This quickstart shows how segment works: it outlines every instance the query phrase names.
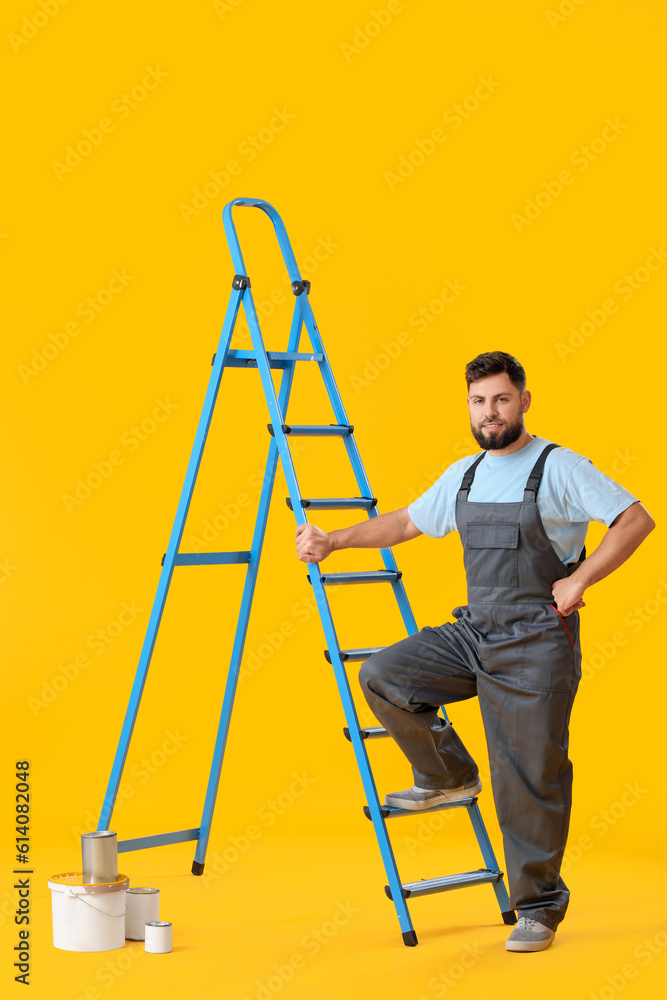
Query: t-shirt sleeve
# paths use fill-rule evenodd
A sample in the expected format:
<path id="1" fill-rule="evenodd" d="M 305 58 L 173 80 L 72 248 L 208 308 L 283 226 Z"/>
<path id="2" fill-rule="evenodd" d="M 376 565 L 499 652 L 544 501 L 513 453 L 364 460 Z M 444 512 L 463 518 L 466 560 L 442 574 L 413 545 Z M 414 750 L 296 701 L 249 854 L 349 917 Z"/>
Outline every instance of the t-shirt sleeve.
<path id="1" fill-rule="evenodd" d="M 423 494 L 408 506 L 408 513 L 412 521 L 421 532 L 431 537 L 438 538 L 443 537 L 456 529 L 455 504 L 455 499 L 462 473 L 458 474 L 458 480 L 452 471 L 454 467 L 450 466 L 436 482 Z"/>
<path id="2" fill-rule="evenodd" d="M 564 493 L 566 517 L 572 521 L 597 521 L 603 523 L 608 527 L 620 513 L 638 500 L 631 493 L 596 468 L 588 458 L 582 458 L 573 468 L 567 480 Z"/>

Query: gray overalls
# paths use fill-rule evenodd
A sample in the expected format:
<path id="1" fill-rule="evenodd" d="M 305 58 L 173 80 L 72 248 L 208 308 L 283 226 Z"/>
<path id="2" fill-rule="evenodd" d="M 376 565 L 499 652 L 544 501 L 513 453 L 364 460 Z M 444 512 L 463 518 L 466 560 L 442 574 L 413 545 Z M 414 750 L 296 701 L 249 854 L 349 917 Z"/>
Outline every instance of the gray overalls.
<path id="1" fill-rule="evenodd" d="M 562 618 L 553 604 L 552 587 L 555 580 L 568 576 L 580 563 L 565 566 L 557 556 L 545 532 L 537 506 L 537 494 L 547 456 L 556 445 L 545 446 L 529 476 L 522 501 L 511 503 L 469 503 L 468 495 L 481 455 L 464 475 L 456 500 L 456 521 L 463 544 L 469 603 L 453 611 L 456 622 L 425 629 L 371 656 L 362 667 L 359 678 L 371 709 L 411 762 L 416 784 L 427 789 L 453 787 L 474 782 L 479 769 L 452 727 L 437 715 L 437 707 L 478 695 L 488 746 L 494 799 L 503 837 L 511 906 L 554 929 L 564 916 L 570 894 L 559 874 L 568 831 L 571 804 L 572 766 L 568 758 L 568 727 L 571 708 L 581 674 L 578 612 Z"/>

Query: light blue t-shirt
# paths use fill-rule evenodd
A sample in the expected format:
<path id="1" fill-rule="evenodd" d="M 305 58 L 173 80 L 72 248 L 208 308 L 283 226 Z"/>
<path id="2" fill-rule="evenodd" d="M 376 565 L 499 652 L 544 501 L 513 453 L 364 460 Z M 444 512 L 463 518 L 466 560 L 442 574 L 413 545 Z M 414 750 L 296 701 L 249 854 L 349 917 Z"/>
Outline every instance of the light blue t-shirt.
<path id="1" fill-rule="evenodd" d="M 556 553 L 564 563 L 576 562 L 584 545 L 589 521 L 594 520 L 609 526 L 618 515 L 638 499 L 595 467 L 590 460 L 564 447 L 553 449 L 547 458 L 537 500 L 539 512 L 547 535 Z M 478 467 L 468 497 L 471 502 L 511 503 L 522 500 L 527 479 L 540 453 L 550 442 L 535 436 L 526 446 L 506 456 L 495 456 L 489 451 Z M 479 456 L 480 452 L 454 462 L 428 490 L 408 506 L 408 514 L 417 528 L 423 533 L 432 537 L 442 537 L 457 529 L 455 516 L 456 498 L 464 473 Z"/>

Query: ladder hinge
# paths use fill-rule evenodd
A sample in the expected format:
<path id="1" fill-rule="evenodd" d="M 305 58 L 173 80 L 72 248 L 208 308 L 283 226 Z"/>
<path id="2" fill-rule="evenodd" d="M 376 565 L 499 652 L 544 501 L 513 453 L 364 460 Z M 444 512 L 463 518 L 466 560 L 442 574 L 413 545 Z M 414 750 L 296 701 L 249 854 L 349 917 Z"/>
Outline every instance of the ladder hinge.
<path id="1" fill-rule="evenodd" d="M 233 290 L 242 290 L 246 288 L 250 287 L 250 280 L 248 276 L 236 274 L 234 277 L 232 285 Z"/>
<path id="2" fill-rule="evenodd" d="M 306 280 L 299 280 L 292 283 L 292 288 L 294 295 L 298 297 L 300 295 L 305 291 L 309 294 L 311 286 L 311 282 Z"/>

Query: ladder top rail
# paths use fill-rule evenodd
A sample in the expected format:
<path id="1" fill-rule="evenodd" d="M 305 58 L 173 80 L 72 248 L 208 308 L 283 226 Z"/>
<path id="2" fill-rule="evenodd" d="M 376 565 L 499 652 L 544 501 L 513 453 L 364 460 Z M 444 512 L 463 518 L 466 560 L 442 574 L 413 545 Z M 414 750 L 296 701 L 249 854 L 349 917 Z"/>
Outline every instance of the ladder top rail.
<path id="1" fill-rule="evenodd" d="M 250 207 L 259 208 L 267 214 L 273 223 L 276 234 L 291 282 L 300 281 L 301 278 L 296 260 L 287 233 L 285 226 L 277 210 L 269 203 L 261 199 L 247 198 L 236 198 L 229 202 L 223 209 L 222 217 L 234 267 L 237 274 L 247 275 L 239 240 L 232 217 L 232 208 L 237 207 Z"/>

